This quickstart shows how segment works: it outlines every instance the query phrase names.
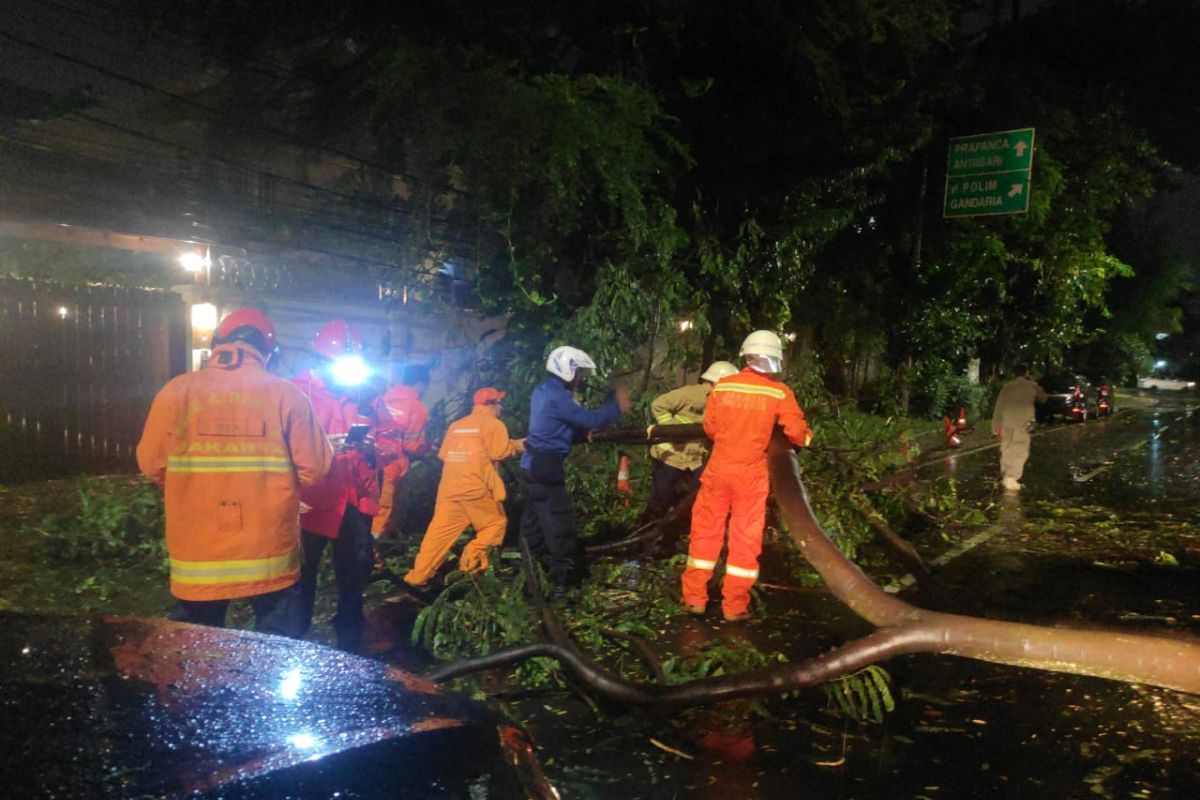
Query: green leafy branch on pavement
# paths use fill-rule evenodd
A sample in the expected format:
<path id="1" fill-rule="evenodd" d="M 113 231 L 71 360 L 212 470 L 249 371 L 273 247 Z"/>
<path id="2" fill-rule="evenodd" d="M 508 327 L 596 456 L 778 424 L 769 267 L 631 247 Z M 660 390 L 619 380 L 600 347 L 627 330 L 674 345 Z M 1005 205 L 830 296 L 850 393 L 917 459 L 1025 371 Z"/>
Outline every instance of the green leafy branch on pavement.
<path id="1" fill-rule="evenodd" d="M 86 477 L 76 482 L 74 496 L 67 499 L 65 511 L 46 516 L 34 530 L 51 542 L 57 555 L 71 560 L 98 559 L 134 559 L 154 562 L 165 573 L 164 513 L 161 492 L 145 480 Z"/>

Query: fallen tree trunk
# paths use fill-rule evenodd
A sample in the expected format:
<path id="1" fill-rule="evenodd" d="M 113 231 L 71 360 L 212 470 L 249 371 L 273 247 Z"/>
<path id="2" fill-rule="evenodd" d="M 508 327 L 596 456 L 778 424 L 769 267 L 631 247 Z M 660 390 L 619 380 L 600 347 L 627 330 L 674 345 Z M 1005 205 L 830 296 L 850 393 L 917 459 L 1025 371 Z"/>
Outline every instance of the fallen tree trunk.
<path id="1" fill-rule="evenodd" d="M 882 628 L 916 628 L 935 633 L 936 646 L 913 651 L 956 655 L 993 662 L 1156 685 L 1200 694 L 1200 642 L 1163 636 L 1087 630 L 1073 630 L 982 619 L 920 609 L 882 590 L 840 552 L 818 524 L 810 508 L 794 459 L 778 437 L 773 441 L 770 462 L 773 494 L 796 544 L 836 597 L 867 621 Z"/>
<path id="2" fill-rule="evenodd" d="M 596 431 L 591 434 L 591 441 L 595 443 L 601 442 L 627 444 L 692 441 L 709 441 L 701 423 L 680 425 L 653 425 L 646 428 L 615 428 Z M 911 572 L 919 582 L 927 583 L 930 577 L 928 571 L 916 550 L 889 526 L 866 497 L 859 495 L 854 506 L 875 532 L 883 546 L 902 567 Z M 587 547 L 588 554 L 607 554 L 622 551 L 631 545 L 655 539 L 657 533 L 652 529 L 635 531 L 634 535 L 626 539 Z M 845 456 L 833 450 L 825 450 L 847 466 Z"/>
<path id="3" fill-rule="evenodd" d="M 536 655 L 556 658 L 590 690 L 633 705 L 678 708 L 781 693 L 825 683 L 896 655 L 918 653 L 953 655 L 1003 664 L 1154 685 L 1200 695 L 1200 641 L 1147 634 L 1055 628 L 922 610 L 884 591 L 839 551 L 819 525 L 809 505 L 794 456 L 786 442 L 777 433 L 769 454 L 772 490 L 791 537 L 837 598 L 880 630 L 808 660 L 675 685 L 634 683 L 611 673 L 577 648 L 543 599 L 526 544 L 522 541 L 523 565 L 550 643 L 521 646 L 449 665 L 430 675 L 435 680 L 445 680 L 478 670 L 504 666 Z"/>

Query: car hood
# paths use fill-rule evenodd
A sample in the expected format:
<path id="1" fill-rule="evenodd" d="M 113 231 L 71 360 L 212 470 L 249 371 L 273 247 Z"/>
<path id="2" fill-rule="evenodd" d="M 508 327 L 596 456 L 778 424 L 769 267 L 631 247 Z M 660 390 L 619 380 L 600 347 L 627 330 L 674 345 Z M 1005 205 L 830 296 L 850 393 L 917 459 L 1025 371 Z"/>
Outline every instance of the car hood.
<path id="1" fill-rule="evenodd" d="M 13 796 L 120 797 L 215 795 L 226 797 L 311 796 L 441 796 L 457 782 L 472 796 L 551 796 L 525 735 L 481 706 L 386 665 L 300 641 L 242 631 L 221 630 L 159 620 L 107 616 L 69 617 L 0 612 L 0 746 L 8 763 L 5 791 Z"/>

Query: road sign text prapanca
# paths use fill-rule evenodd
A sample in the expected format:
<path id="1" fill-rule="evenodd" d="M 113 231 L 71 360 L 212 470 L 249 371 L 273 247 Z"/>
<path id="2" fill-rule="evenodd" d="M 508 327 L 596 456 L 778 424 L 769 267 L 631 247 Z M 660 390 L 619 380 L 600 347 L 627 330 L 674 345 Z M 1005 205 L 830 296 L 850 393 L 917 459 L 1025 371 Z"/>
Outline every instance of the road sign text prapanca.
<path id="1" fill-rule="evenodd" d="M 944 216 L 949 217 L 1023 213 L 1028 210 L 1031 173 L 1034 144 L 1034 129 L 1026 128 L 950 139 L 949 145 L 944 210 Z"/>

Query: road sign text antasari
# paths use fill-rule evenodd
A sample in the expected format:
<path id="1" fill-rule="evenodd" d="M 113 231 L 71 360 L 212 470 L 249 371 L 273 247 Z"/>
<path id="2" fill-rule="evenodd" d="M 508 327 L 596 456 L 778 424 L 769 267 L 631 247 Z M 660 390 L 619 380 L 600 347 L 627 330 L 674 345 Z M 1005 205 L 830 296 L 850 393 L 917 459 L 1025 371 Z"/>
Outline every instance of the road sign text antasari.
<path id="1" fill-rule="evenodd" d="M 954 138 L 949 143 L 944 208 L 944 217 L 958 217 L 1023 213 L 1028 211 L 1034 143 L 1034 128 L 1026 128 Z"/>

